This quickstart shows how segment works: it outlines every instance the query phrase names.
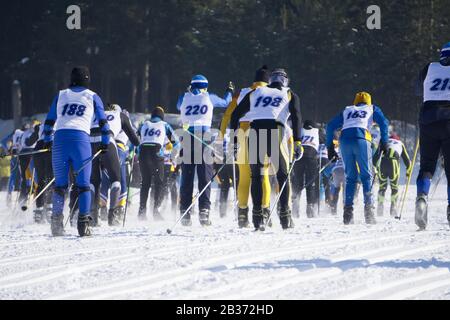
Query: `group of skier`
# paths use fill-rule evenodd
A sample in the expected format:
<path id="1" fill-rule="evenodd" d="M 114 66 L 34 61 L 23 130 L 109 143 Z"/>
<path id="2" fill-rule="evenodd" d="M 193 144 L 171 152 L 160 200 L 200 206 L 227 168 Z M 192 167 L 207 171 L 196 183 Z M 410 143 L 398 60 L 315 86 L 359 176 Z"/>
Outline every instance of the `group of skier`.
<path id="1" fill-rule="evenodd" d="M 235 187 L 238 227 L 243 228 L 250 226 L 250 208 L 252 225 L 259 231 L 272 224 L 272 214 L 276 211 L 283 229 L 294 228 L 294 219 L 300 215 L 300 194 L 306 189 L 306 216 L 313 219 L 320 211 L 322 193 L 332 214 L 337 214 L 339 194 L 343 189 L 343 221 L 345 225 L 354 223 L 354 199 L 361 185 L 363 193 L 364 215 L 366 224 L 376 224 L 375 214 L 383 215 L 385 194 L 389 184 L 392 189 L 390 215 L 397 217 L 399 213 L 399 182 L 401 174 L 400 157 L 404 163 L 406 177 L 410 180 L 414 166 L 403 143 L 395 132 L 389 132 L 389 122 L 368 92 L 358 92 L 353 100 L 324 127 L 310 119 L 302 121 L 300 98 L 289 86 L 290 79 L 286 71 L 280 68 L 269 71 L 265 65 L 257 70 L 251 85 L 236 92 L 232 81 L 227 87 L 223 97 L 210 93 L 208 79 L 202 75 L 193 76 L 188 89 L 179 97 L 177 105 L 183 127 L 176 131 L 164 119 L 165 113 L 162 107 L 156 106 L 149 117 L 136 129 L 131 122 L 130 115 L 117 104 L 104 105 L 99 95 L 89 89 L 91 77 L 87 67 L 77 67 L 72 70 L 70 88 L 60 91 L 54 99 L 44 123 L 37 123 L 13 132 L 9 149 L 12 156 L 11 166 L 19 169 L 21 181 L 19 201 L 25 209 L 31 193 L 35 194 L 35 221 L 42 222 L 48 216 L 53 236 L 64 235 L 64 213 L 66 193 L 71 182 L 69 207 L 72 214 L 77 213 L 77 227 L 80 236 L 88 236 L 101 218 L 113 227 L 122 221 L 129 196 L 130 172 L 128 164 L 138 162 L 141 175 L 140 201 L 138 217 L 146 221 L 149 190 L 152 189 L 153 219 L 162 220 L 161 207 L 164 196 L 171 192 L 172 209 L 179 208 L 179 222 L 184 226 L 191 226 L 194 206 L 198 204 L 198 216 L 201 226 L 211 226 L 211 186 L 217 177 L 220 187 L 220 217 L 227 215 L 227 202 L 231 185 Z M 428 221 L 428 195 L 439 155 L 443 154 L 446 176 L 450 175 L 450 43 L 442 48 L 440 61 L 429 64 L 420 74 L 420 84 L 424 102 L 420 112 L 420 170 L 417 180 L 417 194 L 415 220 L 420 229 L 425 229 Z M 213 129 L 213 110 L 219 108 L 225 109 L 219 130 Z M 374 182 L 377 175 L 379 184 L 378 201 L 374 199 Z M 194 184 L 196 173 L 199 192 L 194 195 Z M 447 216 L 450 225 L 450 183 Z M 14 183 L 10 181 L 8 191 L 10 196 Z M 271 199 L 272 189 L 277 196 L 275 200 Z"/>

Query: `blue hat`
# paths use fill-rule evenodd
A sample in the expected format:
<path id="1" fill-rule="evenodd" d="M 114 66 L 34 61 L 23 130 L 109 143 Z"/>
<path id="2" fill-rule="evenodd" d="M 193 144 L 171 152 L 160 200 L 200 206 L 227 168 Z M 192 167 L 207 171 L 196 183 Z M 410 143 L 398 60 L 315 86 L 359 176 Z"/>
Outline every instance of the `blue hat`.
<path id="1" fill-rule="evenodd" d="M 206 77 L 202 75 L 196 75 L 192 78 L 191 83 L 191 87 L 195 89 L 204 89 L 208 87 L 208 81 Z"/>
<path id="2" fill-rule="evenodd" d="M 442 60 L 446 58 L 450 57 L 450 42 L 446 43 L 448 44 L 445 44 L 441 51 L 441 55 L 440 59 Z"/>

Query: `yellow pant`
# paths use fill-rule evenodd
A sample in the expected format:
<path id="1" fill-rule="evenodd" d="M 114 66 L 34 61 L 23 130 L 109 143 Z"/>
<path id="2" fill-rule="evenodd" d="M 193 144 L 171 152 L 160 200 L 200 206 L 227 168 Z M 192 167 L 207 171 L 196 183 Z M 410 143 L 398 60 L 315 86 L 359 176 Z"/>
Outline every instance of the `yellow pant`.
<path id="1" fill-rule="evenodd" d="M 239 151 L 237 156 L 237 160 L 239 171 L 238 198 L 238 204 L 239 208 L 244 209 L 248 207 L 248 201 L 250 192 L 251 178 L 251 173 L 249 161 L 248 148 L 249 124 L 248 122 L 240 122 L 240 128 L 238 135 Z M 262 186 L 263 191 L 262 208 L 269 208 L 270 206 L 271 185 L 270 184 L 268 172 L 268 168 L 265 168 L 263 177 Z"/>

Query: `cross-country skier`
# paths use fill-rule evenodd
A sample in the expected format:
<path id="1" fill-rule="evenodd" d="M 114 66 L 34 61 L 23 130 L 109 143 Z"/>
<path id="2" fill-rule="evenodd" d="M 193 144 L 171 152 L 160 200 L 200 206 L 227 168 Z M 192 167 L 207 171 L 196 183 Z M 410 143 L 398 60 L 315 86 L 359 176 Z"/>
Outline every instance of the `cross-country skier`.
<path id="1" fill-rule="evenodd" d="M 444 156 L 445 168 L 448 186 L 448 197 L 447 218 L 450 225 L 450 41 L 442 48 L 439 62 L 432 62 L 425 67 L 420 74 L 418 87 L 423 89 L 423 104 L 420 113 L 419 121 L 420 125 L 420 171 L 417 180 L 417 194 L 415 218 L 415 222 L 421 230 L 426 228 L 428 220 L 428 196 L 432 178 L 436 169 L 436 165 L 441 151 Z"/>
<path id="2" fill-rule="evenodd" d="M 304 148 L 304 153 L 302 158 L 294 164 L 294 177 L 292 180 L 293 217 L 300 217 L 300 197 L 303 189 L 306 188 L 307 205 L 306 210 L 306 214 L 308 218 L 312 218 L 316 215 L 317 211 L 315 208 L 319 200 L 319 178 L 318 174 L 319 168 L 318 157 L 319 153 L 319 145 L 324 142 L 324 136 L 319 131 L 319 125 L 311 120 L 305 120 L 301 133 L 302 144 Z"/>
<path id="3" fill-rule="evenodd" d="M 179 140 L 170 124 L 164 121 L 164 117 L 165 113 L 162 107 L 158 106 L 152 111 L 151 118 L 143 123 L 139 130 L 139 134 L 141 138 L 141 144 L 139 148 L 139 164 L 142 177 L 142 183 L 140 193 L 140 203 L 138 216 L 140 220 L 147 220 L 147 204 L 150 187 L 154 188 L 154 204 L 153 217 L 155 221 L 163 220 L 160 210 L 163 198 L 164 184 L 164 149 L 167 139 L 171 142 L 175 150 L 179 150 Z"/>
<path id="4" fill-rule="evenodd" d="M 374 120 L 379 124 L 381 134 L 380 149 L 385 152 L 388 140 L 388 121 L 379 107 L 372 104 L 372 99 L 369 93 L 365 92 L 359 92 L 356 95 L 353 105 L 347 107 L 327 124 L 327 138 L 328 156 L 331 159 L 337 156 L 336 152 L 333 145 L 333 137 L 336 130 L 342 128 L 339 145 L 342 158 L 344 163 L 346 179 L 345 190 L 344 224 L 349 224 L 353 223 L 353 204 L 358 176 L 360 176 L 362 182 L 364 194 L 364 202 L 365 206 L 364 211 L 365 220 L 367 224 L 376 224 L 374 213 L 372 191 L 372 154 L 370 129 Z"/>
<path id="5" fill-rule="evenodd" d="M 380 185 L 378 195 L 378 199 L 377 216 L 383 216 L 385 194 L 389 184 L 391 188 L 391 200 L 390 215 L 393 217 L 397 216 L 397 204 L 399 187 L 400 169 L 400 158 L 402 158 L 406 168 L 406 175 L 408 178 L 412 171 L 411 162 L 405 146 L 397 135 L 391 135 L 387 147 L 387 151 L 382 157 L 379 168 L 377 168 Z"/>
<path id="6" fill-rule="evenodd" d="M 292 228 L 293 224 L 290 207 L 290 186 L 288 174 L 290 165 L 288 145 L 280 143 L 284 136 L 284 129 L 290 116 L 292 123 L 292 132 L 294 143 L 294 158 L 299 161 L 303 154 L 303 147 L 301 141 L 301 116 L 299 98 L 289 87 L 289 79 L 285 69 L 276 69 L 271 73 L 268 86 L 258 88 L 244 98 L 233 113 L 231 124 L 232 129 L 237 128 L 239 120 L 245 113 L 250 123 L 251 132 L 249 139 L 249 158 L 252 179 L 251 190 L 253 205 L 253 222 L 256 229 L 266 224 L 268 217 L 263 214 L 262 205 L 262 171 L 268 159 L 274 167 L 280 189 L 286 182 L 286 186 L 281 194 L 278 209 L 281 224 L 283 229 Z"/>
<path id="7" fill-rule="evenodd" d="M 87 67 L 82 66 L 73 68 L 71 75 L 71 80 L 69 88 L 59 92 L 53 101 L 45 122 L 44 133 L 45 148 L 50 148 L 52 144 L 52 161 L 55 179 L 55 187 L 53 197 L 53 213 L 51 219 L 51 228 L 53 236 L 64 236 L 63 215 L 65 195 L 68 185 L 68 180 L 70 167 L 77 173 L 75 183 L 79 199 L 79 215 L 77 225 L 78 232 L 81 237 L 91 235 L 90 224 L 91 195 L 90 180 L 92 165 L 91 161 L 92 153 L 89 136 L 92 122 L 94 118 L 98 121 L 101 132 L 100 150 L 104 151 L 108 149 L 110 137 L 109 133 L 110 129 L 105 115 L 103 103 L 100 97 L 94 92 L 88 89 L 90 82 L 90 73 Z"/>
<path id="8" fill-rule="evenodd" d="M 230 81 L 223 99 L 216 95 L 208 92 L 208 81 L 206 77 L 202 75 L 197 75 L 192 78 L 189 91 L 180 96 L 177 106 L 181 113 L 181 117 L 183 125 L 187 129 L 181 141 L 182 149 L 180 154 L 182 158 L 181 171 L 180 196 L 180 211 L 182 215 L 189 207 L 193 200 L 193 194 L 195 171 L 197 171 L 198 183 L 198 189 L 203 190 L 213 177 L 213 165 L 204 159 L 205 154 L 212 153 L 204 150 L 209 148 L 205 145 L 210 145 L 212 141 L 210 131 L 212 125 L 213 109 L 217 107 L 222 108 L 226 108 L 231 101 L 234 90 L 234 86 Z M 210 185 L 198 199 L 199 207 L 199 218 L 201 225 L 207 226 L 211 224 L 210 217 L 210 208 L 211 204 L 210 197 Z M 183 226 L 189 226 L 192 224 L 191 219 L 191 212 L 187 212 L 184 216 L 181 222 Z"/>
<path id="9" fill-rule="evenodd" d="M 236 155 L 236 162 L 238 166 L 239 175 L 237 191 L 238 205 L 238 224 L 241 229 L 249 225 L 248 212 L 249 212 L 248 203 L 251 181 L 251 173 L 248 155 L 248 140 L 250 125 L 249 119 L 244 115 L 239 120 L 239 127 L 234 129 L 239 129 L 237 136 L 238 153 Z M 254 81 L 251 86 L 240 90 L 239 94 L 235 96 L 225 112 L 223 116 L 220 128 L 222 137 L 225 136 L 227 126 L 228 126 L 234 111 L 239 103 L 249 94 L 259 87 L 264 87 L 268 85 L 270 73 L 267 66 L 263 65 L 260 69 L 256 70 Z M 262 191 L 263 195 L 262 202 L 262 209 L 267 217 L 269 213 L 271 186 L 269 180 L 267 167 L 263 173 Z"/>

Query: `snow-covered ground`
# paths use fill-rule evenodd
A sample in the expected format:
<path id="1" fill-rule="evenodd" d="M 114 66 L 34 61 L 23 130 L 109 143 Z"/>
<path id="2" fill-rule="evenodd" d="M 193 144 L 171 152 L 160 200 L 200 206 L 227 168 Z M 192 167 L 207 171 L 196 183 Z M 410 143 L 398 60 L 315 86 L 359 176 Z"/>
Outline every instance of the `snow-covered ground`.
<path id="1" fill-rule="evenodd" d="M 362 203 L 357 205 L 355 226 L 342 225 L 341 208 L 337 217 L 324 213 L 320 218 L 306 219 L 304 211 L 296 223 L 296 228 L 288 231 L 281 230 L 277 217 L 273 228 L 264 233 L 237 229 L 232 208 L 227 218 L 221 220 L 216 212 L 212 216 L 213 226 L 206 228 L 199 226 L 197 214 L 193 218 L 193 228 L 177 227 L 171 236 L 165 233 L 175 220 L 175 213 L 168 209 L 164 211 L 165 222 L 155 223 L 150 219 L 147 223 L 137 222 L 137 196 L 133 201 L 125 228 L 103 226 L 96 229 L 94 237 L 81 239 L 74 228 L 67 227 L 68 236 L 61 238 L 51 238 L 49 225 L 32 225 L 31 213 L 13 212 L 5 206 L 5 193 L 0 194 L 0 217 L 3 224 L 0 230 L 0 299 L 450 299 L 450 233 L 446 218 L 446 189 L 443 181 L 430 205 L 430 223 L 427 231 L 418 232 L 413 220 L 415 188 L 411 185 L 403 218 L 400 222 L 385 215 L 374 227 L 363 224 Z"/>

